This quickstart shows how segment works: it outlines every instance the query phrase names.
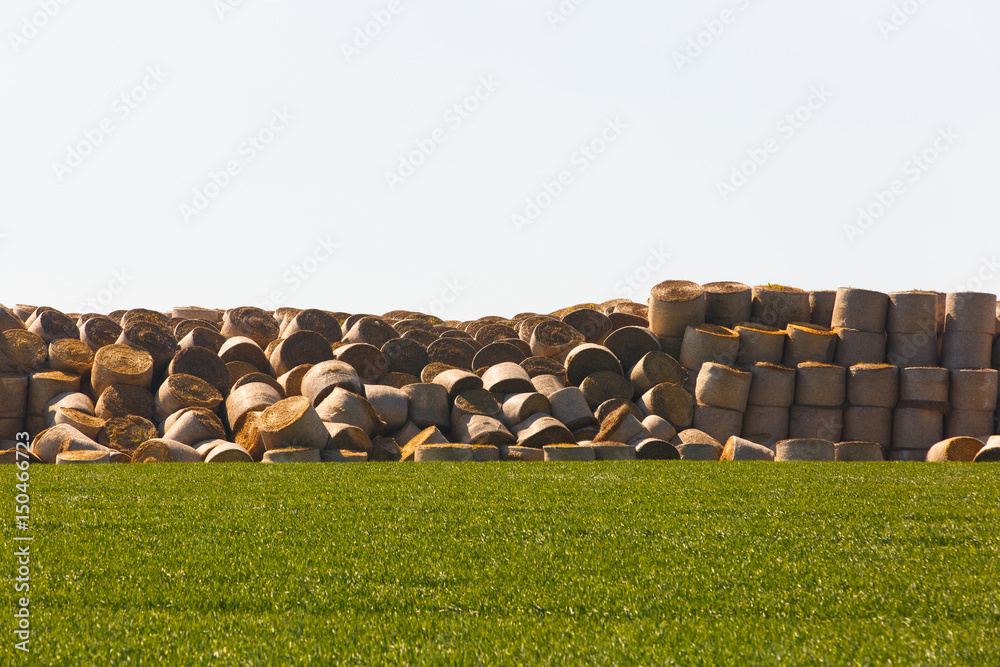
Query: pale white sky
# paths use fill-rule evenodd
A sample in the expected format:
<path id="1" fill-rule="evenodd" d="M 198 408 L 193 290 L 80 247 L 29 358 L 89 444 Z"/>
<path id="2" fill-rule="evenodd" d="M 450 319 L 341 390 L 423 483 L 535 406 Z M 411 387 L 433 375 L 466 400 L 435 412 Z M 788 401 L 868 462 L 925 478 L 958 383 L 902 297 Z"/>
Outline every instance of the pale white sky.
<path id="1" fill-rule="evenodd" d="M 718 0 L 708 3 L 641 0 L 512 1 L 428 0 L 333 3 L 316 0 L 203 0 L 141 1 L 5 0 L 0 10 L 1 302 L 101 311 L 132 307 L 283 305 L 378 313 L 405 307 L 456 319 L 537 310 L 625 296 L 644 302 L 650 286 L 662 280 L 778 282 L 814 290 L 849 285 L 879 289 L 1000 290 L 997 188 L 1000 150 L 1000 5 L 992 0 L 842 0 L 836 3 L 783 0 Z M 859 224 L 859 206 L 874 214 Z"/>

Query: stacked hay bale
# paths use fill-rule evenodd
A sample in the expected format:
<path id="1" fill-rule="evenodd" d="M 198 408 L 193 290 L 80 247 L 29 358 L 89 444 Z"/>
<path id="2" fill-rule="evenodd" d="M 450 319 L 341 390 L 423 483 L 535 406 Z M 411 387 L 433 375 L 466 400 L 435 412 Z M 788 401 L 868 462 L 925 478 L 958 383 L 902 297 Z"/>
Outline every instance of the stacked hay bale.
<path id="1" fill-rule="evenodd" d="M 708 434 L 720 442 L 726 442 L 731 436 L 738 436 L 742 433 L 743 419 L 750 392 L 752 377 L 751 373 L 713 362 L 707 362 L 702 367 L 697 377 L 695 397 L 697 402 L 695 407 L 693 424 L 695 428 Z"/>
<path id="2" fill-rule="evenodd" d="M 982 369 L 991 367 L 993 340 L 996 330 L 996 295 L 973 292 L 961 292 L 946 294 L 945 307 L 944 328 L 941 344 L 941 366 L 950 369 Z"/>
<path id="3" fill-rule="evenodd" d="M 766 446 L 773 450 L 778 442 L 788 438 L 790 411 L 795 399 L 796 369 L 765 362 L 758 362 L 748 369 L 751 375 L 750 389 L 742 424 L 742 437 Z"/>
<path id="4" fill-rule="evenodd" d="M 804 362 L 797 365 L 795 387 L 795 402 L 790 409 L 789 426 L 789 439 L 818 439 L 835 442 L 841 441 L 843 422 L 843 410 L 846 398 L 846 385 L 847 375 L 845 367 L 817 362 Z"/>
<path id="5" fill-rule="evenodd" d="M 875 291 L 852 288 L 841 288 L 837 290 L 831 322 L 837 336 L 836 350 L 834 361 L 837 365 L 848 367 L 858 364 L 880 364 L 885 361 L 886 345 L 886 324 L 889 299 L 887 294 Z"/>
<path id="6" fill-rule="evenodd" d="M 659 340 L 662 350 L 675 358 L 680 358 L 682 344 L 687 328 L 705 323 L 706 311 L 706 301 L 705 290 L 699 285 L 689 281 L 676 280 L 660 282 L 651 289 L 648 311 L 649 327 Z"/>
<path id="7" fill-rule="evenodd" d="M 905 367 L 899 369 L 898 386 L 898 401 L 893 416 L 893 429 L 892 448 L 887 458 L 893 460 L 924 460 L 928 449 L 943 438 L 944 428 L 944 417 L 949 407 L 949 370 L 937 367 Z"/>
<path id="8" fill-rule="evenodd" d="M 938 362 L 938 296 L 936 292 L 912 291 L 890 293 L 887 312 L 886 327 L 887 334 L 886 361 L 898 367 L 935 367 Z"/>
<path id="9" fill-rule="evenodd" d="M 898 401 L 898 367 L 888 364 L 873 364 L 864 363 L 852 365 L 848 370 L 847 381 L 847 406 L 844 410 L 843 429 L 841 437 L 844 441 L 877 443 L 882 449 L 883 455 L 887 456 L 892 445 L 892 413 Z"/>

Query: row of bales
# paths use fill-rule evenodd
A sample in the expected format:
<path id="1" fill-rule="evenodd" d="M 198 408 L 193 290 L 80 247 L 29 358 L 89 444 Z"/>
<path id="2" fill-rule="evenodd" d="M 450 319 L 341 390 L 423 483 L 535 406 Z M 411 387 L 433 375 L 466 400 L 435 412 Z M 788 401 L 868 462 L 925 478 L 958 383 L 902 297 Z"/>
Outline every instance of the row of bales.
<path id="1" fill-rule="evenodd" d="M 401 309 L 380 316 L 295 308 L 174 309 L 170 314 L 146 309 L 81 314 L 21 305 L 0 311 L 0 461 L 16 461 L 16 439 L 30 439 L 30 460 L 43 463 L 140 462 L 280 462 L 688 459 L 823 460 L 994 460 L 1000 457 L 997 418 L 999 344 L 996 296 L 982 293 L 901 292 L 889 294 L 853 288 L 812 292 L 782 286 L 668 281 L 655 286 L 646 305 L 622 299 L 573 306 L 548 314 L 528 313 L 455 322 Z"/>

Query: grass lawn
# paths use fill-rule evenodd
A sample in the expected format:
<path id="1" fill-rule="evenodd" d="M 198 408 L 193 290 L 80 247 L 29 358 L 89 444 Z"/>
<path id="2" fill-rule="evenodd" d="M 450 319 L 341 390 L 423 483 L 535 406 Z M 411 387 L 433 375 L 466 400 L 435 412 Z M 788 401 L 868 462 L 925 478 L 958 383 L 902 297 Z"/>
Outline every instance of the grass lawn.
<path id="1" fill-rule="evenodd" d="M 161 465 L 32 467 L 32 664 L 184 663 L 515 664 L 1000 664 L 1000 466 L 977 464 L 795 464 L 632 462 L 559 464 Z M 13 600 L 12 517 L 4 517 L 6 599 Z M 14 466 L 3 466 L 4 507 L 13 514 Z M 0 663 L 23 663 L 8 629 Z"/>

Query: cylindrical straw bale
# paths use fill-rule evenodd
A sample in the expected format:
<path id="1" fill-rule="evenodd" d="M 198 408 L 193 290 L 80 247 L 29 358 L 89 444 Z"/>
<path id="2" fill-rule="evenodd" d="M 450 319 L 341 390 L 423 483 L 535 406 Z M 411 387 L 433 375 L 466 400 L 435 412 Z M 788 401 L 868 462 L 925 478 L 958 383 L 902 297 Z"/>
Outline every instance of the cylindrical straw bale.
<path id="1" fill-rule="evenodd" d="M 944 430 L 944 416 L 941 410 L 916 407 L 898 407 L 894 410 L 893 419 L 893 435 L 892 444 L 894 448 L 911 450 L 915 449 L 926 450 L 943 438 Z"/>
<path id="2" fill-rule="evenodd" d="M 652 437 L 634 439 L 628 443 L 633 446 L 635 450 L 636 458 L 640 460 L 680 460 L 680 455 L 675 445 L 663 439 Z"/>
<path id="3" fill-rule="evenodd" d="M 812 461 L 831 462 L 835 460 L 835 441 L 819 438 L 793 438 L 776 443 L 775 460 L 779 462 L 790 461 Z"/>
<path id="4" fill-rule="evenodd" d="M 227 442 L 223 440 L 213 441 L 213 445 L 204 452 L 203 461 L 207 463 L 248 463 L 253 462 L 251 455 L 243 448 L 236 444 Z M 198 448 L 200 453 L 202 448 Z"/>
<path id="5" fill-rule="evenodd" d="M 848 370 L 847 381 L 847 403 L 852 406 L 869 406 L 889 408 L 895 407 L 899 394 L 899 370 L 896 366 L 885 364 L 859 364 L 851 366 Z M 851 437 L 850 440 L 866 440 L 863 438 L 855 438 Z"/>
<path id="6" fill-rule="evenodd" d="M 97 438 L 98 434 L 106 421 L 79 409 L 67 407 L 60 407 L 54 415 L 53 425 L 62 424 L 70 425 L 88 437 L 93 439 Z"/>
<path id="7" fill-rule="evenodd" d="M 794 404 L 797 369 L 764 362 L 759 362 L 750 367 L 749 371 L 752 376 L 750 391 L 748 397 L 748 405 L 787 408 Z"/>
<path id="8" fill-rule="evenodd" d="M 40 308 L 35 312 L 33 321 L 27 326 L 27 330 L 39 336 L 47 344 L 62 338 L 79 339 L 79 330 L 74 320 L 61 312 L 52 308 Z"/>
<path id="9" fill-rule="evenodd" d="M 583 379 L 595 373 L 603 371 L 615 372 L 619 375 L 623 374 L 621 364 L 610 349 L 604 346 L 591 343 L 584 343 L 572 349 L 567 355 L 565 365 L 569 382 L 574 386 L 579 386 Z"/>
<path id="10" fill-rule="evenodd" d="M 885 293 L 863 289 L 843 287 L 837 290 L 831 324 L 832 328 L 843 328 L 881 334 L 885 333 L 889 297 Z"/>
<path id="11" fill-rule="evenodd" d="M 928 451 L 925 460 L 929 462 L 972 462 L 978 453 L 984 446 L 984 442 L 973 437 L 950 437 L 933 445 Z"/>
<path id="12" fill-rule="evenodd" d="M 333 351 L 329 342 L 319 333 L 307 330 L 303 330 L 292 333 L 278 342 L 269 356 L 269 361 L 275 376 L 279 376 L 302 364 L 314 364 L 333 359 Z"/>
<path id="13" fill-rule="evenodd" d="M 289 396 L 302 395 L 301 387 L 302 381 L 305 375 L 313 366 L 312 364 L 300 364 L 277 378 L 278 382 L 284 390 L 284 396 Z"/>
<path id="14" fill-rule="evenodd" d="M 121 334 L 121 326 L 109 318 L 100 316 L 86 320 L 80 327 L 80 340 L 91 348 L 95 352 L 102 347 L 115 343 L 115 342 Z"/>
<path id="15" fill-rule="evenodd" d="M 951 369 L 969 369 L 988 368 L 992 359 L 993 332 L 985 333 L 957 330 L 959 331 L 945 331 L 942 337 L 941 355 L 940 366 Z"/>
<path id="16" fill-rule="evenodd" d="M 758 443 L 773 449 L 777 442 L 788 438 L 790 411 L 789 407 L 775 407 L 748 405 L 743 417 L 741 437 Z"/>
<path id="17" fill-rule="evenodd" d="M 26 414 L 45 417 L 48 412 L 48 406 L 50 401 L 61 394 L 79 392 L 81 376 L 60 371 L 43 371 L 30 374 L 28 382 L 27 407 Z"/>
<path id="18" fill-rule="evenodd" d="M 884 461 L 887 448 L 883 448 L 882 444 L 862 441 L 846 441 L 835 444 L 835 461 L 840 462 L 861 462 Z"/>
<path id="19" fill-rule="evenodd" d="M 256 382 L 243 385 L 232 392 L 225 400 L 226 413 L 229 426 L 234 432 L 242 426 L 242 421 L 249 412 L 260 412 L 283 399 L 276 390 L 268 384 Z"/>
<path id="20" fill-rule="evenodd" d="M 646 392 L 654 386 L 666 382 L 676 384 L 682 384 L 685 379 L 685 371 L 678 361 L 666 353 L 658 351 L 646 352 L 631 369 L 630 378 L 632 385 L 636 394 L 640 395 Z"/>
<path id="21" fill-rule="evenodd" d="M 347 363 L 353 367 L 364 382 L 377 383 L 388 371 L 388 362 L 380 349 L 365 343 L 352 343 L 337 347 L 334 351 L 334 358 Z"/>
<path id="22" fill-rule="evenodd" d="M 435 445 L 420 445 L 415 447 L 414 456 L 414 461 L 419 462 L 471 462 L 473 459 L 473 450 L 472 446 L 465 444 L 437 444 Z"/>
<path id="23" fill-rule="evenodd" d="M 124 384 L 149 389 L 152 381 L 153 371 L 153 358 L 148 352 L 125 345 L 113 344 L 101 348 L 96 352 L 92 371 L 91 380 L 94 394 L 98 396 L 108 387 L 113 384 Z"/>
<path id="24" fill-rule="evenodd" d="M 837 328 L 835 331 L 837 338 L 834 361 L 838 365 L 848 367 L 857 364 L 880 364 L 885 362 L 887 342 L 885 333 L 877 333 L 845 328 Z"/>
<path id="25" fill-rule="evenodd" d="M 688 428 L 677 434 L 680 444 L 676 445 L 681 460 L 691 460 L 714 461 L 719 460 L 724 448 L 720 442 L 708 434 L 694 428 Z"/>
<path id="26" fill-rule="evenodd" d="M 944 368 L 934 367 L 911 367 L 899 369 L 899 406 L 904 407 L 920 407 L 946 409 L 949 403 L 950 387 L 950 371 Z"/>
<path id="27" fill-rule="evenodd" d="M 145 388 L 127 384 L 113 384 L 106 388 L 100 395 L 94 409 L 95 415 L 103 419 L 133 415 L 149 420 L 154 419 L 155 407 L 155 401 L 153 395 Z"/>
<path id="28" fill-rule="evenodd" d="M 160 386 L 157 392 L 154 404 L 157 418 L 162 420 L 171 414 L 185 407 L 203 407 L 213 411 L 222 401 L 222 396 L 213 386 L 201 379 L 193 376 L 181 373 L 169 376 Z"/>
<path id="29" fill-rule="evenodd" d="M 998 388 L 998 371 L 994 369 L 954 369 L 949 372 L 949 403 L 953 409 L 988 411 L 996 409 Z"/>
<path id="30" fill-rule="evenodd" d="M 703 405 L 743 412 L 746 408 L 749 396 L 752 377 L 751 373 L 738 370 L 734 368 L 713 362 L 709 362 L 703 365 L 697 377 L 695 396 L 697 402 Z"/>
<path id="31" fill-rule="evenodd" d="M 362 428 L 371 438 L 383 430 L 384 424 L 370 403 L 363 397 L 338 387 L 316 407 L 320 417 L 324 421 L 351 424 Z"/>
<path id="32" fill-rule="evenodd" d="M 679 361 L 683 367 L 692 371 L 696 374 L 704 363 L 714 362 L 726 365 L 734 365 L 738 357 L 740 337 L 733 330 L 715 325 L 706 324 L 688 327 L 685 332 Z"/>
<path id="33" fill-rule="evenodd" d="M 284 399 L 266 408 L 260 416 L 258 424 L 265 447 L 269 450 L 291 447 L 324 448 L 329 438 L 329 434 L 320 416 L 307 398 L 299 396 Z"/>
<path id="34" fill-rule="evenodd" d="M 547 357 L 559 357 L 566 354 L 575 347 L 585 342 L 585 337 L 573 327 L 559 320 L 549 319 L 538 323 L 532 331 L 529 344 L 533 355 Z"/>
<path id="35" fill-rule="evenodd" d="M 913 334 L 922 333 L 927 333 L 933 336 L 937 333 L 937 296 L 935 292 L 914 291 L 890 293 L 887 313 L 886 332 L 891 333 Z"/>
<path id="36" fill-rule="evenodd" d="M 862 441 L 879 443 L 887 453 L 892 443 L 893 425 L 893 410 L 886 407 L 850 406 L 843 411 L 843 427 L 841 437 L 843 441 Z"/>
<path id="37" fill-rule="evenodd" d="M 0 419 L 8 419 L 23 418 L 26 413 L 28 393 L 28 379 L 26 375 L 5 373 L 0 375 Z"/>
<path id="38" fill-rule="evenodd" d="M 324 450 L 347 450 L 365 452 L 371 452 L 373 448 L 373 442 L 363 430 L 350 424 L 324 422 L 330 437 Z"/>
<path id="39" fill-rule="evenodd" d="M 650 437 L 651 435 L 637 418 L 624 405 L 606 417 L 601 422 L 599 431 L 593 438 L 593 442 L 628 442 L 637 437 Z"/>
<path id="40" fill-rule="evenodd" d="M 750 321 L 752 306 L 752 292 L 750 286 L 737 282 L 714 282 L 703 285 L 705 296 L 705 323 L 731 328 L 738 323 Z"/>
<path id="41" fill-rule="evenodd" d="M 164 430 L 163 438 L 180 442 L 193 446 L 206 440 L 219 439 L 225 438 L 225 432 L 221 421 L 213 414 L 197 410 L 182 410 L 180 415 L 173 422 L 170 427 Z"/>
<path id="42" fill-rule="evenodd" d="M 837 292 L 834 290 L 809 291 L 810 313 L 809 323 L 819 325 L 825 327 L 831 327 Z"/>
<path id="43" fill-rule="evenodd" d="M 582 308 L 569 312 L 561 320 L 572 326 L 583 334 L 587 342 L 600 344 L 612 331 L 614 327 L 609 317 L 599 311 L 589 308 Z"/>
<path id="44" fill-rule="evenodd" d="M 615 356 L 620 362 L 624 373 L 630 373 L 635 364 L 646 354 L 653 351 L 664 351 L 670 354 L 670 350 L 662 350 L 660 341 L 649 328 L 633 326 L 627 326 L 615 330 L 605 338 L 604 344 Z M 676 359 L 679 355 L 680 345 L 672 355 Z"/>
<path id="45" fill-rule="evenodd" d="M 272 316 L 262 309 L 250 306 L 244 306 L 225 311 L 220 330 L 222 334 L 228 338 L 238 337 L 245 337 L 251 339 L 262 349 L 278 337 L 279 329 L 278 324 Z"/>
<path id="46" fill-rule="evenodd" d="M 733 435 L 726 440 L 720 460 L 727 461 L 739 461 L 743 460 L 760 461 L 774 461 L 774 452 L 769 448 L 765 446 L 737 436 Z"/>
<path id="47" fill-rule="evenodd" d="M 944 332 L 966 332 L 995 334 L 996 328 L 996 310 L 997 298 L 995 294 L 975 292 L 954 292 L 946 294 Z"/>
<path id="48" fill-rule="evenodd" d="M 243 336 L 234 336 L 227 339 L 218 350 L 218 356 L 227 364 L 236 361 L 252 364 L 259 372 L 269 372 L 269 363 L 263 349 L 251 338 Z"/>
<path id="49" fill-rule="evenodd" d="M 789 438 L 820 438 L 836 442 L 842 440 L 843 409 L 839 408 L 820 407 L 795 405 L 790 408 L 789 419 Z"/>
<path id="50" fill-rule="evenodd" d="M 582 391 L 575 387 L 567 387 L 548 396 L 551 406 L 552 416 L 562 423 L 572 431 L 589 426 L 596 426 L 598 423 Z"/>
<path id="51" fill-rule="evenodd" d="M 664 338 L 682 337 L 687 327 L 704 323 L 706 315 L 706 299 L 704 289 L 696 283 L 680 280 L 672 280 L 659 283 L 651 289 L 648 312 L 649 328 L 657 337 Z"/>
<path id="52" fill-rule="evenodd" d="M 290 447 L 292 448 L 282 448 L 265 451 L 262 458 L 263 463 L 317 463 L 321 462 L 321 449 L 312 448 Z"/>
<path id="53" fill-rule="evenodd" d="M 662 383 L 655 386 L 641 396 L 637 403 L 644 416 L 657 415 L 665 419 L 678 429 L 686 429 L 693 423 L 695 404 L 695 397 L 678 385 L 667 383 Z"/>
<path id="54" fill-rule="evenodd" d="M 698 404 L 695 408 L 693 424 L 694 428 L 698 429 L 710 435 L 720 442 L 725 442 L 729 437 L 741 434 L 743 413 L 735 410 Z"/>
<path id="55" fill-rule="evenodd" d="M 132 415 L 120 417 L 114 417 L 105 421 L 104 425 L 95 438 L 99 443 L 114 450 L 126 453 L 130 456 L 143 442 L 157 437 L 158 432 L 156 426 L 147 419 Z"/>
<path id="56" fill-rule="evenodd" d="M 925 366 L 936 366 L 938 362 L 938 341 L 937 334 L 932 332 L 923 332 L 921 333 L 888 333 L 886 345 L 886 362 L 900 367 Z"/>
<path id="57" fill-rule="evenodd" d="M 796 373 L 795 404 L 800 406 L 831 407 L 839 408 L 845 404 L 846 395 L 847 370 L 843 367 L 822 363 L 806 362 L 798 365 Z M 840 438 L 829 438 L 835 440 Z"/>
<path id="58" fill-rule="evenodd" d="M 90 372 L 93 365 L 94 357 L 94 351 L 79 339 L 61 338 L 50 343 L 48 349 L 49 369 L 82 375 Z"/>
<path id="59" fill-rule="evenodd" d="M 542 394 L 547 397 L 567 386 L 556 375 L 538 375 L 530 378 L 535 391 Z"/>
<path id="60" fill-rule="evenodd" d="M 470 372 L 459 369 L 451 369 L 443 372 L 434 377 L 433 382 L 440 385 L 444 386 L 448 393 L 450 401 L 454 401 L 458 395 L 471 390 L 483 388 L 483 382 L 480 377 Z"/>
<path id="61" fill-rule="evenodd" d="M 465 414 L 458 418 L 454 423 L 452 431 L 455 438 L 462 443 L 482 445 L 506 445 L 513 444 L 518 440 L 500 421 L 487 415 L 471 414 Z"/>
<path id="62" fill-rule="evenodd" d="M 229 370 L 224 362 L 219 356 L 208 349 L 199 347 L 191 347 L 177 351 L 168 367 L 168 374 L 184 373 L 201 378 L 213 386 L 223 395 L 229 392 L 232 385 Z"/>
<path id="63" fill-rule="evenodd" d="M 985 439 L 993 434 L 995 424 L 994 419 L 995 412 L 991 410 L 978 410 L 952 409 L 947 414 L 945 418 L 944 437 L 968 436 Z"/>
<path id="64" fill-rule="evenodd" d="M 543 394 L 533 391 L 508 396 L 503 403 L 500 418 L 504 425 L 510 428 L 537 413 L 551 414 L 551 405 L 548 398 Z"/>
<path id="65" fill-rule="evenodd" d="M 534 391 L 533 385 L 526 371 L 519 364 L 512 362 L 503 362 L 488 368 L 482 376 L 482 382 L 485 389 L 489 391 L 504 394 L 529 392 Z"/>
<path id="66" fill-rule="evenodd" d="M 519 446 L 541 449 L 544 445 L 557 444 L 571 444 L 575 442 L 572 432 L 558 420 L 549 415 L 540 413 L 531 416 L 523 422 L 514 426 L 513 431 L 517 437 Z"/>
<path id="67" fill-rule="evenodd" d="M 753 287 L 752 322 L 783 329 L 791 322 L 809 322 L 811 313 L 809 293 L 799 289 L 791 287 L 771 285 Z"/>
<path id="68" fill-rule="evenodd" d="M 796 366 L 801 363 L 806 362 L 833 363 L 837 340 L 837 335 L 834 330 L 816 325 L 800 323 L 792 323 L 787 326 L 787 339 L 784 347 L 783 364 L 787 366 Z"/>
<path id="69" fill-rule="evenodd" d="M 336 360 L 329 360 L 316 364 L 303 376 L 300 388 L 302 395 L 309 399 L 314 406 L 321 402 L 338 387 L 360 395 L 362 391 L 362 384 L 357 372 L 351 365 L 345 362 Z"/>
<path id="70" fill-rule="evenodd" d="M 676 437 L 677 433 L 676 429 L 665 419 L 657 415 L 650 415 L 643 418 L 641 421 L 642 426 L 646 429 L 653 438 L 670 442 Z"/>
<path id="71" fill-rule="evenodd" d="M 584 379 L 579 388 L 584 395 L 591 409 L 595 409 L 605 401 L 613 399 L 630 400 L 634 394 L 634 386 L 621 375 L 612 371 L 601 371 L 590 375 Z"/>
<path id="72" fill-rule="evenodd" d="M 546 445 L 542 448 L 545 461 L 595 461 L 595 450 L 591 447 L 567 443 L 568 444 Z"/>
<path id="73" fill-rule="evenodd" d="M 407 393 L 397 388 L 378 385 L 366 385 L 365 390 L 365 396 L 385 425 L 381 432 L 386 433 L 395 432 L 405 424 L 408 418 L 409 400 Z"/>
<path id="74" fill-rule="evenodd" d="M 739 338 L 739 346 L 736 364 L 742 367 L 761 362 L 780 364 L 783 357 L 785 343 L 787 336 L 786 331 L 760 324 L 743 323 L 735 326 L 734 330 Z"/>
<path id="75" fill-rule="evenodd" d="M 436 426 L 443 429 L 450 427 L 451 422 L 448 392 L 444 386 L 434 383 L 414 383 L 403 388 L 404 393 L 408 396 L 408 419 L 421 428 Z"/>

